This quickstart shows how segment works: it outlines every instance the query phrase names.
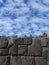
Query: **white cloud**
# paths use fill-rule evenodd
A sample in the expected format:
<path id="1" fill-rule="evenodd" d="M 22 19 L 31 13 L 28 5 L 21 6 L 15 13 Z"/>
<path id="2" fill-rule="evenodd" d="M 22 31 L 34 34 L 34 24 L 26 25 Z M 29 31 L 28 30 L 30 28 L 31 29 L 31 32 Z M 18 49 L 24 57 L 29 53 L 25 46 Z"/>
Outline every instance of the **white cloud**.
<path id="1" fill-rule="evenodd" d="M 20 3 L 24 1 L 22 0 L 12 0 L 15 2 L 19 2 Z"/>
<path id="2" fill-rule="evenodd" d="M 41 4 L 41 0 L 37 2 L 39 2 L 40 3 L 35 2 L 38 0 L 34 1 L 36 0 L 29 0 L 28 4 L 32 9 L 35 8 L 39 10 L 41 12 L 49 10 L 49 7 L 45 6 L 42 2 Z M 48 0 L 46 0 L 46 1 L 47 1 Z"/>
<path id="3" fill-rule="evenodd" d="M 38 36 L 36 35 L 41 35 L 43 33 L 40 31 L 35 31 L 33 35 Z"/>
<path id="4" fill-rule="evenodd" d="M 31 17 L 30 22 L 33 23 L 37 23 L 46 24 L 46 21 L 48 24 L 48 19 L 44 18 L 35 17 Z"/>
<path id="5" fill-rule="evenodd" d="M 4 0 L 0 0 L 1 4 L 3 1 Z"/>
<path id="6" fill-rule="evenodd" d="M 49 0 L 43 0 L 43 2 L 45 5 L 49 5 Z"/>
<path id="7" fill-rule="evenodd" d="M 22 36 L 25 35 L 25 34 L 29 36 L 31 33 L 32 35 L 40 35 L 42 33 L 42 31 L 46 31 L 47 33 L 49 33 L 49 18 L 48 17 L 49 17 L 49 14 L 47 14 L 47 17 L 44 18 L 43 14 L 42 13 L 44 13 L 45 11 L 49 11 L 49 7 L 47 7 L 41 4 L 40 4 L 40 1 L 39 4 L 35 3 L 35 1 L 34 0 L 28 0 L 28 3 L 27 4 L 26 3 L 24 3 L 24 0 L 7 0 L 6 3 L 4 7 L 0 8 L 0 30 L 1 32 L 0 32 L 0 35 L 6 35 L 7 36 L 7 35 L 18 35 L 18 36 Z M 36 16 L 36 15 L 31 16 L 32 13 L 33 13 L 34 10 L 33 9 L 35 9 L 36 10 L 37 8 L 38 12 L 40 13 L 38 14 L 39 16 Z M 11 19 L 11 18 L 13 15 L 16 15 L 16 18 L 15 19 Z M 6 16 L 7 17 L 3 16 L 3 14 L 10 14 L 10 16 Z M 2 2 L 2 0 L 0 0 L 0 2 Z M 32 28 L 32 30 L 30 30 Z M 33 11 L 30 10 L 33 10 Z M 7 13 L 7 12 L 9 12 Z M 14 14 L 12 15 L 12 14 Z M 42 14 L 40 15 L 40 14 Z M 42 16 L 40 17 L 40 16 Z M 36 12 L 35 12 L 36 13 Z M 14 29 L 15 29 L 15 30 Z M 15 32 L 16 31 L 16 32 Z"/>
<path id="8" fill-rule="evenodd" d="M 40 31 L 48 31 L 49 29 L 49 27 L 44 26 L 40 28 Z"/>
<path id="9" fill-rule="evenodd" d="M 8 34 L 9 36 L 13 36 L 15 34 L 13 32 L 9 32 Z"/>
<path id="10" fill-rule="evenodd" d="M 31 28 L 33 28 L 34 31 L 38 30 L 39 28 L 37 24 L 32 23 Z"/>

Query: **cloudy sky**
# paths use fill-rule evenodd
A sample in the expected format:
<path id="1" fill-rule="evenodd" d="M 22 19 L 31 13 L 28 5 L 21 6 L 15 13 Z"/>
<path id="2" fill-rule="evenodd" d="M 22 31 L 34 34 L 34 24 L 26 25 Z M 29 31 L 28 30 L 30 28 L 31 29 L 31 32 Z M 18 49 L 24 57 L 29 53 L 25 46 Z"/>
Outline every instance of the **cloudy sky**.
<path id="1" fill-rule="evenodd" d="M 44 32 L 48 33 L 49 35 L 49 0 L 0 0 L 0 35 L 3 36 L 3 35 L 6 36 L 16 36 L 14 35 L 22 36 L 26 35 L 29 36 L 30 34 L 35 35 L 39 35 L 43 33 Z"/>

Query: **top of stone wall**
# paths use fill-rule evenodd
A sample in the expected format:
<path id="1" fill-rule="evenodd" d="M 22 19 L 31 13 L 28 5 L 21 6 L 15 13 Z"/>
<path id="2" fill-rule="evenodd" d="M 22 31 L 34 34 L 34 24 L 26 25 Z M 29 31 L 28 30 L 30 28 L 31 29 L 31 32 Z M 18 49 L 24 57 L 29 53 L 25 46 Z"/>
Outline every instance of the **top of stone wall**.
<path id="1" fill-rule="evenodd" d="M 34 38 L 41 40 L 41 38 L 48 38 L 49 41 L 49 38 L 47 34 L 48 33 L 43 33 L 42 35 L 36 36 L 31 36 L 33 35 L 27 36 L 25 35 L 24 37 L 12 36 L 7 36 L 9 37 L 4 36 L 0 36 L 0 44 L 3 43 L 1 44 L 7 43 L 12 44 L 10 43 L 14 44 L 12 43 L 21 44 L 19 45 L 24 44 L 25 45 L 26 44 L 30 45 L 30 43 L 31 45 Z M 4 43 L 4 41 L 5 41 L 5 42 Z M 6 46 L 6 45 L 5 44 L 5 46 Z"/>

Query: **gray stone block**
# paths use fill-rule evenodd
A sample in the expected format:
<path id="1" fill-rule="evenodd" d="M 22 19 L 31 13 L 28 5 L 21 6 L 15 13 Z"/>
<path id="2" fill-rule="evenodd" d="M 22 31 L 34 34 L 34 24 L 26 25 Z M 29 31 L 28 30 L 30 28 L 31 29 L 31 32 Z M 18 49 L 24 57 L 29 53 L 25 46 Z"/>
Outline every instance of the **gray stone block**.
<path id="1" fill-rule="evenodd" d="M 41 46 L 47 46 L 48 39 L 46 38 L 41 38 Z"/>
<path id="2" fill-rule="evenodd" d="M 18 46 L 14 43 L 9 49 L 9 54 L 12 55 L 18 55 Z"/>
<path id="3" fill-rule="evenodd" d="M 32 41 L 32 37 L 24 37 L 24 44 L 26 44 L 31 45 L 33 40 Z"/>
<path id="4" fill-rule="evenodd" d="M 18 55 L 24 56 L 22 55 L 28 55 L 28 49 L 27 45 L 18 45 Z"/>
<path id="5" fill-rule="evenodd" d="M 0 49 L 0 56 L 4 55 L 2 56 L 7 55 L 9 54 L 9 50 L 7 49 Z"/>
<path id="6" fill-rule="evenodd" d="M 47 60 L 48 56 L 47 53 L 48 55 L 47 47 L 44 47 L 42 51 L 42 57 Z"/>
<path id="7" fill-rule="evenodd" d="M 48 65 L 48 64 L 47 60 L 46 60 L 42 57 L 35 57 L 35 65 Z"/>
<path id="8" fill-rule="evenodd" d="M 44 47 L 42 53 L 42 57 L 47 60 L 49 60 L 49 49 L 46 47 Z"/>
<path id="9" fill-rule="evenodd" d="M 7 56 L 0 56 L 0 65 L 10 65 L 10 58 Z"/>
<path id="10" fill-rule="evenodd" d="M 48 60 L 48 65 L 49 65 L 49 61 Z"/>
<path id="11" fill-rule="evenodd" d="M 7 39 L 9 43 L 13 43 L 17 38 L 17 36 L 8 36 Z"/>
<path id="12" fill-rule="evenodd" d="M 23 46 L 24 42 L 24 38 L 17 38 L 15 42 L 16 44 L 21 45 L 22 44 Z"/>
<path id="13" fill-rule="evenodd" d="M 20 55 L 19 57 L 18 55 L 17 60 L 18 65 L 22 65 L 22 60 Z"/>
<path id="14" fill-rule="evenodd" d="M 17 36 L 9 36 L 7 37 L 8 43 L 8 48 L 12 46 L 15 42 L 15 41 L 17 38 Z"/>
<path id="15" fill-rule="evenodd" d="M 48 52 L 48 62 L 49 60 L 49 50 Z"/>
<path id="16" fill-rule="evenodd" d="M 42 52 L 41 41 L 38 39 L 34 39 L 32 45 L 28 46 L 28 55 L 39 56 L 41 56 Z"/>
<path id="17" fill-rule="evenodd" d="M 48 49 L 49 47 L 49 37 L 48 39 Z"/>
<path id="18" fill-rule="evenodd" d="M 34 57 L 30 56 L 21 56 L 22 64 L 23 65 L 34 65 L 35 63 Z"/>
<path id="19" fill-rule="evenodd" d="M 17 38 L 15 42 L 16 44 L 21 45 L 25 45 L 28 44 L 26 45 L 32 44 L 32 38 L 30 37 L 25 37 L 23 38 Z"/>
<path id="20" fill-rule="evenodd" d="M 0 36 L 0 48 L 7 48 L 8 46 L 8 41 L 6 37 L 2 36 L 1 38 Z"/>
<path id="21" fill-rule="evenodd" d="M 15 56 L 10 56 L 10 65 L 22 65 L 21 61 L 21 57 Z"/>
<path id="22" fill-rule="evenodd" d="M 42 37 L 44 36 L 38 37 L 39 36 L 31 37 L 33 36 L 28 37 L 26 36 L 23 38 L 15 36 L 11 36 L 7 37 L 3 36 L 0 36 L 0 65 L 49 65 L 49 38 L 47 38 L 47 36 Z"/>

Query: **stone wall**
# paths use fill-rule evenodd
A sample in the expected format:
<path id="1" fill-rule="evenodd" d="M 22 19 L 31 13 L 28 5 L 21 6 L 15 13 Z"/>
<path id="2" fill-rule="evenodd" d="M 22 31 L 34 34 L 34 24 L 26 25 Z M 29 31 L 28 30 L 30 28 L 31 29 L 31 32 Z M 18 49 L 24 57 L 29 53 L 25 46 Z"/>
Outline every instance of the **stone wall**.
<path id="1" fill-rule="evenodd" d="M 47 36 L 34 36 L 34 37 L 30 35 L 29 37 L 25 36 L 23 37 L 25 38 L 16 37 L 18 36 L 10 36 L 6 37 L 4 36 L 0 36 L 0 65 L 49 65 L 49 37 Z"/>

